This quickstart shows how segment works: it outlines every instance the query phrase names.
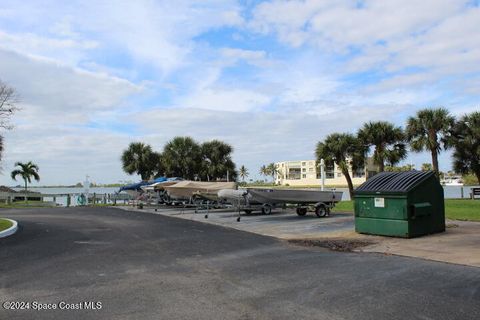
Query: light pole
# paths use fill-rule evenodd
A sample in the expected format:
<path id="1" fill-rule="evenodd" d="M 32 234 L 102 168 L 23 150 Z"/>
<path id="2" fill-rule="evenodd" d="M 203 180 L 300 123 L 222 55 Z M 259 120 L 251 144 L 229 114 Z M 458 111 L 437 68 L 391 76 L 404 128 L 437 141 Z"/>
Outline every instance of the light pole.
<path id="1" fill-rule="evenodd" d="M 320 163 L 321 177 L 321 190 L 324 191 L 325 183 L 325 163 L 324 159 L 321 159 Z"/>

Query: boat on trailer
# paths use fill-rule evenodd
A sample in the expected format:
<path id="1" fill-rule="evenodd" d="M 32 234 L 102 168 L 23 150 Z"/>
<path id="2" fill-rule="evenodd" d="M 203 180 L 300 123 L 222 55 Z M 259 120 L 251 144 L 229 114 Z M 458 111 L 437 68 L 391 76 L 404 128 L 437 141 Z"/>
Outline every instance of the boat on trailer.
<path id="1" fill-rule="evenodd" d="M 247 189 L 247 192 L 256 200 L 263 203 L 278 204 L 290 203 L 301 204 L 308 204 L 320 202 L 327 203 L 334 203 L 340 201 L 343 193 L 338 191 L 305 190 L 303 189 L 265 189 L 260 188 L 256 189 Z"/>
<path id="2" fill-rule="evenodd" d="M 174 200 L 191 200 L 194 198 L 201 198 L 214 201 L 218 200 L 218 191 L 224 189 L 232 190 L 235 189 L 235 182 L 210 182 L 188 181 L 180 181 L 178 183 L 164 187 L 170 198 Z"/>
<path id="3" fill-rule="evenodd" d="M 221 190 L 218 194 L 219 198 L 223 198 L 237 206 L 247 214 L 257 210 L 261 210 L 263 214 L 270 214 L 272 209 L 278 207 L 285 207 L 288 205 L 292 205 L 296 207 L 297 215 L 304 216 L 311 208 L 319 218 L 330 214 L 330 209 L 341 200 L 343 193 L 335 190 L 329 191 L 297 189 L 277 189 L 255 188 L 250 188 L 242 190 Z"/>

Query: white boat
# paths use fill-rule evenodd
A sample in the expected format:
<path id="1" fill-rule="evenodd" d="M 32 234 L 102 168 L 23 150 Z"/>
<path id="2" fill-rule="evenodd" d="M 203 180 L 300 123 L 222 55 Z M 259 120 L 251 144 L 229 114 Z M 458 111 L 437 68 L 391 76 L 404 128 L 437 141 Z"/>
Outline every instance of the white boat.
<path id="1" fill-rule="evenodd" d="M 235 189 L 235 182 L 209 182 L 187 181 L 180 181 L 178 183 L 164 187 L 168 194 L 172 199 L 183 199 L 188 200 L 194 196 L 203 197 L 209 199 L 213 199 L 217 198 L 217 194 L 219 190 L 224 189 Z"/>
<path id="2" fill-rule="evenodd" d="M 441 184 L 447 186 L 463 186 L 464 184 L 464 183 L 461 176 L 445 176 L 444 179 L 441 180 Z"/>
<path id="3" fill-rule="evenodd" d="M 171 180 L 173 181 L 166 181 L 155 184 L 154 189 L 156 191 L 165 191 L 165 187 L 171 186 L 176 184 L 180 182 L 181 181 L 175 181 Z"/>

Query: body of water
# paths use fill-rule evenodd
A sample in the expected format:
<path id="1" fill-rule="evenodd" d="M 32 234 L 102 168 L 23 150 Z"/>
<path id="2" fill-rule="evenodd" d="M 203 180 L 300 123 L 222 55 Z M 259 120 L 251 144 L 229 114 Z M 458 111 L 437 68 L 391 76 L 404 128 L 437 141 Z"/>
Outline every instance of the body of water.
<path id="1" fill-rule="evenodd" d="M 451 199 L 470 198 L 471 188 L 475 188 L 474 187 L 478 188 L 480 186 L 443 186 L 444 190 L 444 195 L 445 199 Z M 342 191 L 343 191 L 343 194 L 342 201 L 345 201 L 350 200 L 349 191 L 348 193 L 348 188 L 338 188 L 335 190 Z M 463 193 L 462 195 L 462 191 L 463 189 Z"/>
<path id="2" fill-rule="evenodd" d="M 82 187 L 78 187 L 51 188 L 31 187 L 28 191 L 38 192 L 44 195 L 53 194 L 51 195 L 64 194 L 68 194 L 72 195 L 71 200 L 71 205 L 74 206 L 78 205 L 78 196 L 85 193 L 85 189 Z M 92 195 L 95 193 L 97 195 L 104 195 L 113 194 L 119 190 L 119 187 L 93 187 L 89 189 L 89 194 Z M 60 205 L 65 206 L 67 205 L 67 196 L 55 197 L 55 202 Z M 53 197 L 45 197 L 44 200 L 47 201 L 54 201 Z M 22 188 L 12 188 L 13 190 L 21 192 L 25 189 Z"/>
<path id="3" fill-rule="evenodd" d="M 81 188 L 29 188 L 29 190 L 42 193 L 43 194 L 69 194 L 73 195 L 71 205 L 73 206 L 78 205 L 78 195 L 85 193 L 85 189 L 80 187 Z M 444 186 L 444 194 L 446 199 L 451 199 L 470 198 L 471 188 L 480 186 Z M 95 187 L 88 190 L 91 196 L 94 192 L 98 195 L 113 194 L 119 190 L 119 187 Z M 336 190 L 343 192 L 342 201 L 346 201 L 350 199 L 348 188 L 337 188 Z M 67 201 L 67 197 L 56 197 L 55 201 L 61 205 L 66 206 Z M 12 188 L 16 191 L 23 191 L 23 188 Z M 46 197 L 45 200 L 48 201 L 53 201 L 53 197 L 51 198 Z"/>

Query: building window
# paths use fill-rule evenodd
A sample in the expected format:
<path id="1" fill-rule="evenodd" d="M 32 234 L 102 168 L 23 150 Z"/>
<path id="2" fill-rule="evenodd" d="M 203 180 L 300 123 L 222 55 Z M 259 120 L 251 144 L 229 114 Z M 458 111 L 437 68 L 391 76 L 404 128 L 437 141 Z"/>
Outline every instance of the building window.
<path id="1" fill-rule="evenodd" d="M 306 166 L 306 162 L 302 162 L 302 166 Z"/>
<path id="2" fill-rule="evenodd" d="M 308 172 L 309 171 L 310 172 L 314 172 L 314 168 L 309 168 Z"/>
<path id="3" fill-rule="evenodd" d="M 335 178 L 334 171 L 334 164 L 330 165 L 326 165 L 325 168 L 325 174 L 327 179 L 331 179 Z"/>
<path id="4" fill-rule="evenodd" d="M 302 168 L 302 172 L 306 172 L 306 168 Z"/>
<path id="5" fill-rule="evenodd" d="M 356 178 L 361 178 L 365 176 L 365 174 L 364 169 L 358 169 L 353 172 L 353 177 Z"/>
<path id="6" fill-rule="evenodd" d="M 337 177 L 342 177 L 342 173 L 340 172 L 338 172 L 337 175 Z"/>
<path id="7" fill-rule="evenodd" d="M 292 180 L 297 180 L 301 179 L 301 169 L 299 168 L 291 168 L 288 170 L 288 174 L 287 179 Z"/>
<path id="8" fill-rule="evenodd" d="M 306 174 L 302 174 L 302 178 L 306 179 L 304 178 L 306 178 Z"/>

